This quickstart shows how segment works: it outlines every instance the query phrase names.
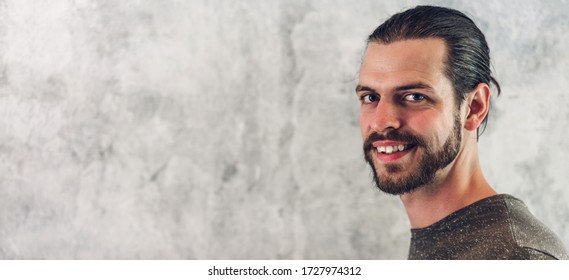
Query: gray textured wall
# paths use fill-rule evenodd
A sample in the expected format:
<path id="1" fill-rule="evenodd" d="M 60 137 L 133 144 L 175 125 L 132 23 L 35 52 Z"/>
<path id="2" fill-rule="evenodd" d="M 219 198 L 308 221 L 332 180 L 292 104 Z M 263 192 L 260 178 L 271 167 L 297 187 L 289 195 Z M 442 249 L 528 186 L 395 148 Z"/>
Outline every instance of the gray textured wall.
<path id="1" fill-rule="evenodd" d="M 263 259 L 379 259 L 406 258 L 409 236 L 409 223 L 398 198 L 376 192 L 362 158 L 358 116 L 359 105 L 353 91 L 366 36 L 387 16 L 423 1 L 71 1 L 13 1 L 0 1 L 0 258 L 54 258 Z M 531 210 L 569 244 L 569 166 L 568 121 L 569 25 L 567 1 L 484 1 L 432 1 L 437 4 L 458 8 L 472 16 L 488 37 L 497 76 L 503 87 L 503 96 L 497 99 L 488 129 L 479 143 L 483 168 L 491 184 L 501 193 L 510 193 L 524 200 Z"/>

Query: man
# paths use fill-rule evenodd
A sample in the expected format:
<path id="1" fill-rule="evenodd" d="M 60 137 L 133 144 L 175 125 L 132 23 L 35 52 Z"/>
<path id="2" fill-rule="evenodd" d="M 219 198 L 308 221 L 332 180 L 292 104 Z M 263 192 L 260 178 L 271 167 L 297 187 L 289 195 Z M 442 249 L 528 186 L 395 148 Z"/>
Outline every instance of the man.
<path id="1" fill-rule="evenodd" d="M 556 235 L 533 216 L 521 201 L 509 195 L 498 195 L 485 180 L 480 167 L 477 146 L 479 128 L 483 128 L 487 119 L 491 92 L 490 83 L 494 83 L 499 94 L 499 85 L 491 75 L 489 50 L 484 36 L 471 19 L 458 11 L 446 8 L 427 6 L 419 6 L 393 16 L 381 25 L 370 35 L 360 71 L 360 77 L 356 92 L 361 102 L 360 122 L 366 160 L 371 166 L 376 184 L 384 192 L 400 196 L 410 220 L 412 236 L 408 259 L 569 259 L 566 249 Z"/>

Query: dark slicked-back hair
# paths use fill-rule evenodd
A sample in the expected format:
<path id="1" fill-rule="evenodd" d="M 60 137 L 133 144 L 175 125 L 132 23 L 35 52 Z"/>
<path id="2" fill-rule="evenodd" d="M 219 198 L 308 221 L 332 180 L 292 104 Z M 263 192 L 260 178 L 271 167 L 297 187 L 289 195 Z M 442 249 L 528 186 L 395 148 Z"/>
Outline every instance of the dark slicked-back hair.
<path id="1" fill-rule="evenodd" d="M 413 39 L 439 38 L 445 41 L 447 48 L 447 53 L 445 74 L 452 82 L 458 106 L 465 100 L 467 94 L 480 83 L 495 84 L 498 96 L 501 91 L 499 84 L 491 74 L 489 49 L 484 35 L 471 19 L 464 14 L 456 10 L 447 8 L 430 6 L 419 6 L 394 15 L 378 27 L 368 38 L 368 42 L 374 42 L 386 44 L 402 40 Z M 486 116 L 478 130 L 478 136 L 482 133 L 486 127 L 488 116 Z"/>

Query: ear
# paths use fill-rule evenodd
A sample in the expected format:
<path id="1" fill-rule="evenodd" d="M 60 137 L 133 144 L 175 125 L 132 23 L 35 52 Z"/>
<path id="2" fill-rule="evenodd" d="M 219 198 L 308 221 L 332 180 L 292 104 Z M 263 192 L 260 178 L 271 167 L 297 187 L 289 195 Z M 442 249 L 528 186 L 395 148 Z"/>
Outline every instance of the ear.
<path id="1" fill-rule="evenodd" d="M 491 93 L 489 86 L 485 83 L 480 83 L 468 94 L 467 101 L 467 116 L 466 121 L 464 127 L 468 130 L 473 131 L 477 129 L 488 114 L 490 93 Z"/>

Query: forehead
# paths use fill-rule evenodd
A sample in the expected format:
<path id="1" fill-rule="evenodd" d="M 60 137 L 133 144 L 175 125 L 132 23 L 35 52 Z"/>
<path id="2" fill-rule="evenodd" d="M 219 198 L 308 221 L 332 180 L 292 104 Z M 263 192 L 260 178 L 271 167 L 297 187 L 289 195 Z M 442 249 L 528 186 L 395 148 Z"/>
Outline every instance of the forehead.
<path id="1" fill-rule="evenodd" d="M 396 87 L 406 83 L 420 82 L 435 86 L 438 83 L 445 82 L 444 65 L 446 58 L 446 43 L 441 39 L 434 38 L 424 39 L 404 40 L 386 44 L 372 42 L 368 44 L 362 63 L 360 71 L 360 84 L 381 90 L 387 90 L 391 87 Z"/>

